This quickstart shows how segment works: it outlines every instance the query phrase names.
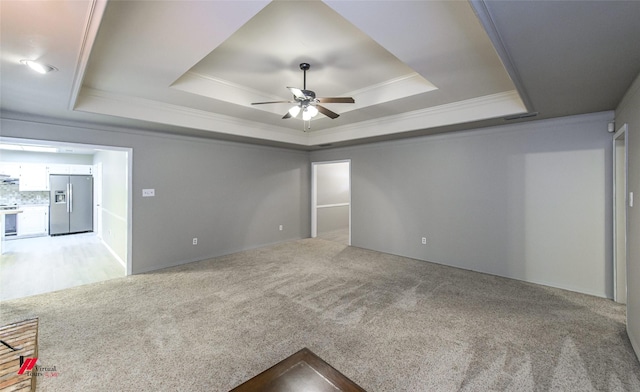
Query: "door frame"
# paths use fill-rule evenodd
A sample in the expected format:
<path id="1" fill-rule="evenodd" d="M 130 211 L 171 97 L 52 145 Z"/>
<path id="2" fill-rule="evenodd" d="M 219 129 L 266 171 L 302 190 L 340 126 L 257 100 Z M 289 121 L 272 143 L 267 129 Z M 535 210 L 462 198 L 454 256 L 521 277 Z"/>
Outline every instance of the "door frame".
<path id="1" fill-rule="evenodd" d="M 98 150 L 113 151 L 126 153 L 127 167 L 127 177 L 125 181 L 127 189 L 126 204 L 126 211 L 127 231 L 126 236 L 127 240 L 126 249 L 126 260 L 122 260 L 125 265 L 125 275 L 133 275 L 133 260 L 132 256 L 133 252 L 132 236 L 133 230 L 133 213 L 132 209 L 133 203 L 133 196 L 132 192 L 133 188 L 133 148 L 72 142 L 64 142 L 42 139 L 35 139 L 0 136 L 0 142 L 23 144 L 32 144 L 40 146 L 47 146 L 63 148 L 68 147 L 82 148 Z M 119 257 L 113 253 L 117 260 L 121 261 Z M 107 247 L 111 252 L 111 247 Z"/>
<path id="2" fill-rule="evenodd" d="M 627 268 L 628 254 L 628 197 L 628 125 L 624 123 L 613 136 L 612 144 L 613 170 L 613 254 L 613 287 L 614 301 L 622 303 L 626 303 L 626 294 L 623 299 L 618 293 L 619 285 L 624 284 L 626 292 L 626 272 L 624 277 L 618 276 L 619 264 L 623 263 L 625 272 Z M 618 170 L 618 144 L 621 140 L 624 144 L 624 150 L 623 175 L 619 179 Z M 624 228 L 621 239 L 619 233 L 617 216 L 620 208 L 624 208 Z M 620 181 L 624 181 L 624 199 L 619 202 L 617 187 Z M 622 261 L 618 253 L 618 242 L 624 242 L 624 258 Z"/>
<path id="3" fill-rule="evenodd" d="M 102 194 L 103 190 L 102 188 L 102 184 L 103 162 L 99 162 L 93 165 L 94 187 L 94 231 L 99 239 L 103 240 L 102 223 Z"/>
<path id="4" fill-rule="evenodd" d="M 349 203 L 348 201 L 349 209 L 349 218 L 348 216 L 349 228 L 348 245 L 351 246 L 352 230 L 352 220 L 351 216 L 352 206 L 352 198 L 351 167 L 351 159 L 346 159 L 342 160 L 322 161 L 316 162 L 312 162 L 312 168 L 311 172 L 312 176 L 311 187 L 311 238 L 317 238 L 317 211 L 318 207 L 317 202 L 317 167 L 321 165 L 340 163 L 348 163 Z"/>

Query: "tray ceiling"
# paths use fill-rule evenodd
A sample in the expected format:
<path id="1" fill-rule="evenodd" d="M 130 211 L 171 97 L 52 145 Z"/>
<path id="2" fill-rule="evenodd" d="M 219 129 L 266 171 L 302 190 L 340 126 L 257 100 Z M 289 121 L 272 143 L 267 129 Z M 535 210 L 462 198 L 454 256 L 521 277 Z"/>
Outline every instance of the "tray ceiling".
<path id="1" fill-rule="evenodd" d="M 1 108 L 5 117 L 27 114 L 59 119 L 308 149 L 327 144 L 340 145 L 462 129 L 477 125 L 501 124 L 506 117 L 540 110 L 540 118 L 583 112 L 588 105 L 569 98 L 575 87 L 550 84 L 539 75 L 573 75 L 576 84 L 587 79 L 588 72 L 581 68 L 552 67 L 543 50 L 557 52 L 569 36 L 573 46 L 582 52 L 597 54 L 636 26 L 609 27 L 599 43 L 582 49 L 580 39 L 594 20 L 623 20 L 637 8 L 638 2 L 591 2 L 589 6 L 572 2 L 394 1 L 93 1 L 7 1 L 0 3 L 2 53 Z M 302 87 L 301 62 L 308 62 L 307 88 L 322 96 L 354 96 L 356 104 L 325 104 L 341 116 L 332 120 L 320 114 L 311 121 L 311 129 L 305 129 L 301 119 L 282 119 L 290 104 L 250 105 L 254 102 L 291 99 L 287 86 Z M 621 47 L 631 59 L 610 81 L 618 89 L 605 96 L 618 103 L 620 90 L 637 75 L 640 51 L 627 43 Z M 22 59 L 37 59 L 59 68 L 57 73 L 34 77 L 18 62 Z M 564 89 L 554 95 L 554 107 L 543 104 L 551 98 L 537 91 L 548 85 Z M 544 27 L 558 38 L 539 44 L 533 30 Z M 573 31 L 558 25 L 560 20 Z"/>

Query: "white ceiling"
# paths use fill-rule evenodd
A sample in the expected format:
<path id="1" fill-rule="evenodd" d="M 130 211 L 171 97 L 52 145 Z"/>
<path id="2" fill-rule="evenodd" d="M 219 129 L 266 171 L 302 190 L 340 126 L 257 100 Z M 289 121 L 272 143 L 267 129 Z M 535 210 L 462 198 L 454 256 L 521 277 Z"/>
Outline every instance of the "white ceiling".
<path id="1" fill-rule="evenodd" d="M 640 15 L 640 2 L 436 1 L 213 1 L 4 1 L 0 2 L 1 55 L 0 106 L 4 118 L 44 117 L 52 121 L 73 121 L 309 149 L 328 144 L 341 145 L 412 136 L 504 123 L 504 117 L 529 112 L 540 112 L 536 119 L 614 109 L 640 68 L 639 31 L 635 16 Z M 254 102 L 291 99 L 287 86 L 302 88 L 301 62 L 308 62 L 307 88 L 322 96 L 354 96 L 356 104 L 328 104 L 324 105 L 342 116 L 333 120 L 318 114 L 306 131 L 300 119 L 282 119 L 290 104 L 250 105 Z M 19 62 L 23 59 L 40 60 L 60 70 L 46 75 L 36 75 Z"/>

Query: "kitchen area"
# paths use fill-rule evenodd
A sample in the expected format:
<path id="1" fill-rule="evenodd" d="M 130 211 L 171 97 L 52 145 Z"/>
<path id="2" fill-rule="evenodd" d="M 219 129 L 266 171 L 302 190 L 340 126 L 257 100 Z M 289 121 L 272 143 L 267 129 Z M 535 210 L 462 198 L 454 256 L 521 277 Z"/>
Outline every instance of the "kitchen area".
<path id="1" fill-rule="evenodd" d="M 125 153 L 89 149 L 0 144 L 0 300 L 18 298 L 119 277 L 126 276 L 126 253 L 120 250 L 127 245 L 119 237 L 126 227 L 126 220 L 122 218 L 124 214 L 108 206 L 126 207 L 126 173 L 122 175 L 127 162 Z"/>
<path id="2" fill-rule="evenodd" d="M 0 164 L 0 210 L 4 211 L 4 241 L 8 240 L 39 236 L 68 234 L 93 231 L 93 188 L 92 165 L 36 164 L 5 164 Z"/>

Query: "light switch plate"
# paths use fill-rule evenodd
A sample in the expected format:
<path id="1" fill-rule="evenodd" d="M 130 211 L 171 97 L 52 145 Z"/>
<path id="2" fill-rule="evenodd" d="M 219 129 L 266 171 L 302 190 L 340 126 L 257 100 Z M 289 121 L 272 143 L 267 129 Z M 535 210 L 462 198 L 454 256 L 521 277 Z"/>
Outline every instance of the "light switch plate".
<path id="1" fill-rule="evenodd" d="M 142 192 L 142 197 L 154 197 L 155 195 L 155 189 L 143 189 Z"/>

